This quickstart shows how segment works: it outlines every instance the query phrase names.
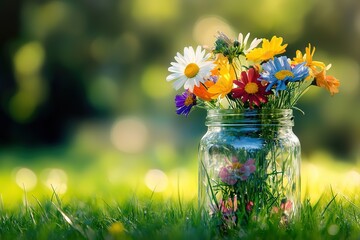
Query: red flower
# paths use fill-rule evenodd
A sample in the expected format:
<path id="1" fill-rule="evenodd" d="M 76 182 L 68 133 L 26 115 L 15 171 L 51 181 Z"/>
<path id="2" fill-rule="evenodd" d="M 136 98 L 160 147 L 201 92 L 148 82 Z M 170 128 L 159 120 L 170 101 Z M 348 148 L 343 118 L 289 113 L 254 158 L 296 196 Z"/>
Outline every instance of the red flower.
<path id="1" fill-rule="evenodd" d="M 252 201 L 249 201 L 246 205 L 246 210 L 249 212 L 251 212 L 253 208 L 254 204 Z"/>
<path id="2" fill-rule="evenodd" d="M 259 74 L 254 68 L 250 68 L 247 72 L 245 71 L 241 72 L 241 79 L 239 80 L 235 80 L 234 83 L 239 87 L 232 90 L 232 97 L 235 98 L 240 98 L 240 100 L 244 103 L 248 102 L 251 109 L 252 107 L 253 109 L 253 104 L 254 104 L 259 107 L 261 103 L 266 103 L 268 100 L 266 96 L 267 95 L 271 93 L 271 91 L 267 92 L 266 91 L 266 86 L 263 85 L 261 81 L 257 80 L 260 76 Z"/>

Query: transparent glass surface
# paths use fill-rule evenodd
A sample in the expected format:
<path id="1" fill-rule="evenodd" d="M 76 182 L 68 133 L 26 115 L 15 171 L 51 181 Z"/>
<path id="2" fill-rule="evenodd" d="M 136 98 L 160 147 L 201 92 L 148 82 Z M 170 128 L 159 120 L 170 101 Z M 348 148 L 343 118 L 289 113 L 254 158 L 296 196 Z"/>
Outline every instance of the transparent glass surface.
<path id="1" fill-rule="evenodd" d="M 251 219 L 258 219 L 272 215 L 277 215 L 286 222 L 298 213 L 300 205 L 300 165 L 301 157 L 300 142 L 292 130 L 293 122 L 292 110 L 287 109 L 279 110 L 252 110 L 248 111 L 230 110 L 209 110 L 206 123 L 208 130 L 201 140 L 199 147 L 199 205 L 202 211 L 203 217 L 221 222 L 224 226 L 229 227 L 247 223 Z"/>

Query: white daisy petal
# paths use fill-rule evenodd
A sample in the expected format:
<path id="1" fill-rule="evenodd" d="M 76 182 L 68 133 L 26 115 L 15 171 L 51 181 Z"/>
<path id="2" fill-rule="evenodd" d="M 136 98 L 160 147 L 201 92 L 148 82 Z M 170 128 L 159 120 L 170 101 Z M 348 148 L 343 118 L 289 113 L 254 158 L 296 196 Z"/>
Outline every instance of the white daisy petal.
<path id="1" fill-rule="evenodd" d="M 183 75 L 184 71 L 184 66 L 180 65 L 176 66 L 170 66 L 168 69 L 168 71 L 173 72 L 182 73 Z"/>
<path id="2" fill-rule="evenodd" d="M 176 61 L 180 64 L 186 64 L 186 62 L 184 58 L 181 54 L 178 53 L 178 55 L 174 57 Z"/>
<path id="3" fill-rule="evenodd" d="M 173 86 L 175 90 L 179 90 L 186 82 L 188 80 L 184 77 L 181 77 L 173 83 Z"/>
<path id="4" fill-rule="evenodd" d="M 196 48 L 196 52 L 195 56 L 201 56 L 202 55 L 202 51 L 201 46 L 199 46 Z"/>
<path id="5" fill-rule="evenodd" d="M 249 52 L 256 47 L 262 42 L 262 39 L 259 39 L 255 38 L 251 43 L 249 48 L 244 51 L 245 53 L 245 54 Z"/>
<path id="6" fill-rule="evenodd" d="M 167 76 L 166 80 L 169 81 L 176 79 L 184 75 L 182 74 L 184 73 L 177 72 L 179 73 L 174 73 L 168 76 Z"/>
<path id="7" fill-rule="evenodd" d="M 191 93 L 193 90 L 194 84 L 192 80 L 193 79 L 190 79 L 186 81 L 184 85 L 184 88 L 189 90 Z"/>
<path id="8" fill-rule="evenodd" d="M 239 33 L 238 37 L 238 41 L 240 44 L 241 46 L 243 42 L 243 34 L 241 33 Z"/>
<path id="9" fill-rule="evenodd" d="M 248 38 L 249 40 L 250 33 L 248 33 L 245 37 L 243 44 L 244 46 L 244 48 L 247 44 Z"/>
<path id="10" fill-rule="evenodd" d="M 209 75 L 211 70 L 215 67 L 214 61 L 209 61 L 211 55 L 210 53 L 206 54 L 206 51 L 199 45 L 194 51 L 194 47 L 184 47 L 184 55 L 182 55 L 178 52 L 175 57 L 176 62 L 171 62 L 171 66 L 167 70 L 172 73 L 165 79 L 168 81 L 174 81 L 173 87 L 177 90 L 184 86 L 185 89 L 192 91 L 195 85 L 200 87 L 200 83 L 205 81 L 205 78 Z M 195 65 L 189 65 L 193 63 Z M 191 69 L 187 69 L 188 66 Z"/>
<path id="11" fill-rule="evenodd" d="M 171 81 L 175 79 L 178 79 L 179 77 L 179 76 L 172 74 L 170 76 L 169 74 L 166 78 L 166 81 Z"/>

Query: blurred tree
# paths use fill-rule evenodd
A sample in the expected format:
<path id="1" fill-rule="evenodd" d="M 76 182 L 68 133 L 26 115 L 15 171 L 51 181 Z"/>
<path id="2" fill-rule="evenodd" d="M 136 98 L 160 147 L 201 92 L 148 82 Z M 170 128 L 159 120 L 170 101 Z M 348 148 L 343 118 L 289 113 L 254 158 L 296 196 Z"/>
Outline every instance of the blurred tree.
<path id="1" fill-rule="evenodd" d="M 251 32 L 252 37 L 270 37 L 274 35 L 282 36 L 289 45 L 287 52 L 291 57 L 297 49 L 303 50 L 309 42 L 317 47 L 316 59 L 335 65 L 331 73 L 341 80 L 340 94 L 333 98 L 313 88 L 301 101 L 299 105 L 308 115 L 297 116 L 295 130 L 302 141 L 304 154 L 322 148 L 352 159 L 360 143 L 360 112 L 355 105 L 360 99 L 360 46 L 360 2 L 355 0 L 334 1 L 322 0 L 289 1 L 285 0 L 269 1 L 264 0 L 244 1 L 231 0 L 226 2 L 215 1 L 146 0 L 109 0 L 105 1 L 87 0 L 74 1 L 68 0 L 37 1 L 23 0 L 5 0 L 0 2 L 0 126 L 0 146 L 56 144 L 64 143 L 72 126 L 92 118 L 113 118 L 119 115 L 133 114 L 143 116 L 155 129 L 167 126 L 166 136 L 171 132 L 180 141 L 193 146 L 204 131 L 204 113 L 196 113 L 185 120 L 174 115 L 173 97 L 175 93 L 165 79 L 169 65 L 177 51 L 181 52 L 184 46 L 202 44 L 212 41 L 216 30 L 223 30 L 236 37 L 238 32 Z M 189 141 L 189 135 L 197 135 Z"/>

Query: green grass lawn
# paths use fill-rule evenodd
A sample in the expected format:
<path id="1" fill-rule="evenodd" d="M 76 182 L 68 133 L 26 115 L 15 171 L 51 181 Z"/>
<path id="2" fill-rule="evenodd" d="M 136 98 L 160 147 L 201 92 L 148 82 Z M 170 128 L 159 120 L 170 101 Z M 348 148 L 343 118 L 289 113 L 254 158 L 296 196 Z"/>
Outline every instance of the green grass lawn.
<path id="1" fill-rule="evenodd" d="M 360 239 L 360 213 L 359 202 L 329 192 L 312 205 L 307 199 L 302 204 L 301 214 L 288 225 L 281 225 L 278 217 L 272 217 L 258 221 L 252 221 L 245 227 L 234 229 L 222 230 L 215 224 L 206 224 L 202 221 L 195 201 L 184 202 L 180 201 L 170 201 L 151 196 L 139 198 L 135 197 L 121 203 L 115 202 L 107 202 L 101 199 L 93 198 L 85 200 L 75 199 L 65 203 L 55 192 L 46 200 L 38 200 L 34 197 L 24 197 L 24 204 L 19 204 L 18 208 L 8 209 L 0 208 L 0 239 L 240 239 L 291 239 Z"/>
<path id="2" fill-rule="evenodd" d="M 358 189 L 360 181 L 359 166 L 347 164 L 333 160 L 327 155 L 322 154 L 315 155 L 302 164 L 302 202 L 301 214 L 285 227 L 277 216 L 251 222 L 246 226 L 236 229 L 221 230 L 215 223 L 207 224 L 201 221 L 196 199 L 197 179 L 197 170 L 196 153 L 191 153 L 184 159 L 195 159 L 184 164 L 183 157 L 170 157 L 171 153 L 163 156 L 165 160 L 172 159 L 172 163 L 161 164 L 149 161 L 149 157 L 140 156 L 136 159 L 128 156 L 121 156 L 117 151 L 100 151 L 92 154 L 58 150 L 54 152 L 20 152 L 1 152 L 0 157 L 0 239 L 194 239 L 355 239 L 360 240 L 360 197 Z M 154 192 L 154 186 L 158 186 L 158 180 L 165 184 L 162 191 Z M 151 175 L 149 169 L 155 169 L 163 171 L 154 171 L 155 175 Z M 177 167 L 182 162 L 182 168 Z"/>

